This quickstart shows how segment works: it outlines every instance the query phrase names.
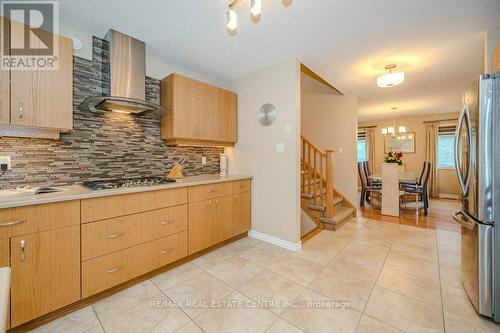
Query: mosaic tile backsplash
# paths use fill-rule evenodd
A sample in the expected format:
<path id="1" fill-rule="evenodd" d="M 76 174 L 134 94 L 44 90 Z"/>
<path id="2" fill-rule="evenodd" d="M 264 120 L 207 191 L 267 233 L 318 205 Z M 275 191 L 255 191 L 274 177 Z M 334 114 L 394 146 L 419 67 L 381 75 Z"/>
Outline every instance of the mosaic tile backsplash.
<path id="1" fill-rule="evenodd" d="M 149 114 L 137 116 L 120 114 L 112 112 L 82 112 L 76 107 L 88 96 L 105 94 L 109 89 L 108 79 L 103 73 L 103 66 L 109 66 L 107 46 L 107 42 L 94 36 L 93 45 L 93 60 L 89 61 L 78 57 L 74 57 L 74 81 L 73 86 L 74 130 L 70 133 L 62 134 L 60 140 L 21 138 L 0 138 L 0 155 L 10 155 L 12 159 L 12 170 L 0 176 L 0 189 L 12 188 L 22 184 L 43 185 L 61 185 L 78 184 L 85 180 L 93 180 L 111 178 L 127 178 L 157 175 L 165 175 L 181 157 L 187 155 L 188 159 L 185 165 L 184 175 L 214 174 L 219 172 L 219 154 L 223 153 L 223 148 L 167 146 L 160 138 L 160 120 Z M 146 77 L 146 100 L 158 103 L 160 98 L 160 80 Z M 207 157 L 207 164 L 203 166 L 200 161 L 202 156 Z"/>

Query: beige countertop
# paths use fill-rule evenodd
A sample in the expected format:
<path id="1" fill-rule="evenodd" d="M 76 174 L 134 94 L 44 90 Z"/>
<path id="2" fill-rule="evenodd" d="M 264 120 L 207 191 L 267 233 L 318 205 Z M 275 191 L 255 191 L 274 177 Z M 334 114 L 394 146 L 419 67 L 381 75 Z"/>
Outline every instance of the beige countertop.
<path id="1" fill-rule="evenodd" d="M 58 202 L 85 199 L 98 197 L 134 193 L 157 190 L 169 189 L 209 184 L 223 182 L 247 179 L 251 179 L 251 176 L 237 175 L 230 175 L 223 177 L 219 175 L 202 175 L 198 176 L 192 176 L 179 180 L 175 183 L 160 185 L 102 190 L 93 191 L 80 185 L 63 186 L 57 187 L 65 190 L 62 192 L 33 195 L 21 195 L 17 196 L 0 198 L 0 209 Z"/>

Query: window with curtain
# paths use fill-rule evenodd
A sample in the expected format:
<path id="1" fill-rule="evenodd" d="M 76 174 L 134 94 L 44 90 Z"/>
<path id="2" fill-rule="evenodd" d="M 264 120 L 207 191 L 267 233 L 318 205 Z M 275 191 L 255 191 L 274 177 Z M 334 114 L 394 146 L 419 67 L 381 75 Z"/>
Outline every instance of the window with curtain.
<path id="1" fill-rule="evenodd" d="M 357 158 L 358 162 L 362 162 L 366 160 L 366 140 L 365 133 L 364 131 L 360 131 L 358 132 L 357 147 Z"/>
<path id="2" fill-rule="evenodd" d="M 437 159 L 437 164 L 438 168 L 445 169 L 451 169 L 455 168 L 454 159 L 454 140 L 455 126 L 445 126 L 439 128 L 438 138 Z"/>

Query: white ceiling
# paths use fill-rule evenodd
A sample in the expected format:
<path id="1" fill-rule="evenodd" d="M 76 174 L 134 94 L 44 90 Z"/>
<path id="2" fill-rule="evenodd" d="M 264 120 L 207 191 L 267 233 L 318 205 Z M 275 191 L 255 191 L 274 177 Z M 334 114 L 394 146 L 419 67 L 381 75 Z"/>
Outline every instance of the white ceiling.
<path id="1" fill-rule="evenodd" d="M 482 31 L 500 24 L 500 0 L 293 0 L 291 5 L 285 6 L 290 0 L 263 0 L 263 12 L 260 22 L 256 23 L 249 18 L 249 0 L 243 0 L 236 10 L 239 15 L 239 26 L 236 36 L 228 35 L 225 24 L 225 11 L 229 0 L 65 0 L 60 2 L 61 24 L 102 37 L 109 27 L 145 40 L 148 54 L 173 64 L 223 80 L 233 80 L 276 63 L 296 57 L 346 94 L 359 94 L 359 120 L 368 120 L 391 116 L 390 106 L 399 106 L 398 116 L 457 111 L 460 107 L 461 92 L 482 68 L 483 52 Z M 386 89 L 376 88 L 375 77 L 384 72 L 384 65 L 395 62 L 406 74 L 406 82 L 400 86 Z"/>

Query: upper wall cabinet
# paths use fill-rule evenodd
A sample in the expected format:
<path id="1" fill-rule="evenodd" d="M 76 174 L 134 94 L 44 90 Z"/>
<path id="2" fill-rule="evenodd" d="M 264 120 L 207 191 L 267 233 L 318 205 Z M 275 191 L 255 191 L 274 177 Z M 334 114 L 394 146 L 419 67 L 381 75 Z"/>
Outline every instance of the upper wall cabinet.
<path id="1" fill-rule="evenodd" d="M 73 69 L 72 42 L 69 38 L 58 36 L 54 40 L 57 45 L 58 52 L 57 57 L 57 69 L 36 69 L 22 70 L 18 69 L 2 70 L 0 89 L 1 96 L 0 105 L 0 136 L 13 136 L 59 138 L 59 133 L 73 130 L 73 104 L 72 100 L 73 90 Z M 20 45 L 19 41 L 14 43 L 15 39 L 22 38 L 22 34 L 13 32 L 24 31 L 24 24 L 10 21 L 10 33 L 3 38 L 9 38 L 13 42 L 9 45 Z M 43 48 L 42 37 L 52 38 L 53 34 L 41 31 L 38 38 L 31 38 L 30 49 Z"/>
<path id="2" fill-rule="evenodd" d="M 211 85 L 176 74 L 172 74 L 161 80 L 161 105 L 166 108 L 167 112 L 161 119 L 161 138 L 172 144 L 233 146 L 237 140 L 237 95 L 232 92 L 215 87 Z"/>

